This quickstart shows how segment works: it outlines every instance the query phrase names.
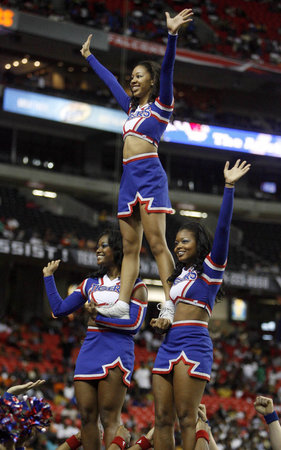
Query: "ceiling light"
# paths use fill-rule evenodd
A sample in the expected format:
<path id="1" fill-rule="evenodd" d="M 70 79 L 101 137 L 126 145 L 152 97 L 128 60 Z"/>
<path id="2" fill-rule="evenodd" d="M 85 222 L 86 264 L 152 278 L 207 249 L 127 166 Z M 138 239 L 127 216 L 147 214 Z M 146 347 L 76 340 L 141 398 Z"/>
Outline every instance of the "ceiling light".
<path id="1" fill-rule="evenodd" d="M 55 192 L 47 191 L 36 189 L 35 188 L 32 192 L 33 195 L 36 196 L 40 196 L 48 198 L 55 198 L 57 197 L 57 193 Z"/>
<path id="2" fill-rule="evenodd" d="M 18 67 L 19 65 L 19 61 L 14 61 L 13 64 L 14 67 Z"/>
<path id="3" fill-rule="evenodd" d="M 34 64 L 35 67 L 39 67 L 40 66 L 40 62 L 39 61 L 35 61 Z"/>
<path id="4" fill-rule="evenodd" d="M 11 69 L 11 64 L 6 64 L 5 67 L 6 71 L 7 70 Z"/>
<path id="5" fill-rule="evenodd" d="M 22 64 L 27 64 L 28 60 L 27 58 L 24 58 L 21 60 Z"/>
<path id="6" fill-rule="evenodd" d="M 184 210 L 180 210 L 179 213 L 182 216 L 190 217 L 195 218 L 204 218 L 204 219 L 208 217 L 208 214 L 205 212 L 196 211 Z"/>
<path id="7" fill-rule="evenodd" d="M 44 197 L 51 198 L 55 198 L 57 197 L 57 193 L 55 192 L 48 191 L 44 191 Z"/>

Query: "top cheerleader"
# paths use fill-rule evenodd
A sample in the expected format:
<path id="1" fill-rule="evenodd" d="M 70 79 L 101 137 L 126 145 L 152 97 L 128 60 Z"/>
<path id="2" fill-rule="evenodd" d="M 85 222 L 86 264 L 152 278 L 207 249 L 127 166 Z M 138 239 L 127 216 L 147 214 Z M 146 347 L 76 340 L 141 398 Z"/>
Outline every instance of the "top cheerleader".
<path id="1" fill-rule="evenodd" d="M 167 301 L 169 297 L 169 285 L 167 280 L 174 267 L 173 259 L 166 243 L 166 214 L 173 212 L 168 194 L 168 183 L 166 174 L 159 160 L 157 152 L 159 141 L 168 123 L 173 111 L 173 75 L 178 29 L 192 20 L 193 13 L 191 9 L 185 9 L 173 18 L 166 12 L 166 20 L 168 32 L 168 42 L 161 68 L 153 61 L 142 61 L 133 69 L 130 82 L 132 96 L 128 96 L 113 74 L 102 65 L 89 50 L 92 34 L 82 46 L 81 53 L 87 60 L 96 74 L 104 81 L 121 107 L 129 115 L 123 127 L 124 146 L 123 151 L 123 173 L 120 186 L 118 205 L 118 216 L 123 242 L 123 250 L 124 254 L 121 272 L 121 284 L 119 300 L 116 304 L 109 308 L 99 308 L 99 312 L 108 316 L 126 317 L 129 313 L 130 294 L 139 271 L 141 245 L 142 244 L 143 231 L 156 261 Z"/>

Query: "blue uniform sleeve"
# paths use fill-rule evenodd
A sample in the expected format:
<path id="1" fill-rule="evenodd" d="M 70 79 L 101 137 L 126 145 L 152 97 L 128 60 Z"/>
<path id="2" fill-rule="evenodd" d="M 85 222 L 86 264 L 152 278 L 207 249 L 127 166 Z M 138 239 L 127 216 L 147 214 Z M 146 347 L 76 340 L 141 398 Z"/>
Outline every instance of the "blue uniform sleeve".
<path id="1" fill-rule="evenodd" d="M 63 300 L 60 296 L 57 290 L 54 278 L 53 276 L 47 276 L 49 277 L 44 277 L 44 281 L 47 295 L 53 313 L 55 317 L 60 317 L 68 315 L 82 307 L 86 301 L 86 298 L 82 295 L 81 291 L 75 291 Z"/>
<path id="2" fill-rule="evenodd" d="M 223 198 L 215 234 L 212 248 L 211 253 L 211 258 L 214 263 L 220 265 L 224 265 L 226 262 L 228 252 L 229 240 L 230 227 L 232 216 L 233 208 L 234 192 L 234 188 L 226 188 L 225 186 Z"/>
<path id="3" fill-rule="evenodd" d="M 167 106 L 172 105 L 173 101 L 173 77 L 174 65 L 176 53 L 177 35 L 168 34 L 168 40 L 165 55 L 162 63 L 160 77 L 160 91 L 159 98 L 162 103 Z"/>
<path id="4" fill-rule="evenodd" d="M 131 99 L 126 93 L 113 74 L 107 69 L 96 59 L 94 55 L 90 54 L 87 58 L 87 60 L 94 71 L 98 76 L 107 86 L 110 90 L 118 103 L 123 110 L 128 114 Z"/>
<path id="5" fill-rule="evenodd" d="M 111 318 L 98 314 L 95 320 L 97 324 L 105 326 L 117 330 L 122 333 L 129 334 L 136 334 L 141 327 L 145 317 L 147 305 L 146 303 L 135 300 L 131 300 L 130 305 L 130 319 Z"/>

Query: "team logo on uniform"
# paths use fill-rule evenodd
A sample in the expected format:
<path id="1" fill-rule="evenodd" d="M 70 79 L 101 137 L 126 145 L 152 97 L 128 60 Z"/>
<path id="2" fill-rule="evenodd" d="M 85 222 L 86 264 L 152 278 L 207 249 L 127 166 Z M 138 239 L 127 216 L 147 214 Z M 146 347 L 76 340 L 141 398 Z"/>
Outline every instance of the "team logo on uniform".
<path id="1" fill-rule="evenodd" d="M 174 285 L 179 283 L 183 281 L 191 281 L 196 280 L 198 276 L 196 270 L 195 270 L 192 268 L 190 268 L 183 276 L 181 275 L 177 277 L 174 281 Z"/>
<path id="2" fill-rule="evenodd" d="M 138 108 L 134 111 L 131 112 L 128 117 L 128 120 L 141 117 L 146 118 L 151 116 L 151 107 L 149 106 L 144 109 L 138 109 Z"/>

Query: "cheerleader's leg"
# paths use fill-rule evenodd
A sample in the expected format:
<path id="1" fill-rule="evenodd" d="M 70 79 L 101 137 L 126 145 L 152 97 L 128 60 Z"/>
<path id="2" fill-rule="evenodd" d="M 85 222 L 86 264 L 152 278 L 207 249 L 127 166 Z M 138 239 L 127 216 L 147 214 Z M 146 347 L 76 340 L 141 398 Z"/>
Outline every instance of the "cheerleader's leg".
<path id="1" fill-rule="evenodd" d="M 123 381 L 123 377 L 124 373 L 117 367 L 110 369 L 106 378 L 99 381 L 98 390 L 98 398 L 100 417 L 104 430 L 104 436 L 105 446 L 107 449 L 115 436 L 117 429 L 121 423 L 121 411 L 125 398 L 127 387 Z"/>
<path id="2" fill-rule="evenodd" d="M 101 446 L 101 442 L 100 433 L 98 425 L 98 419 L 99 415 L 98 412 L 97 381 L 74 381 L 75 392 L 75 396 L 77 401 L 78 407 L 81 417 L 81 434 L 83 445 L 83 450 L 100 450 Z"/>

